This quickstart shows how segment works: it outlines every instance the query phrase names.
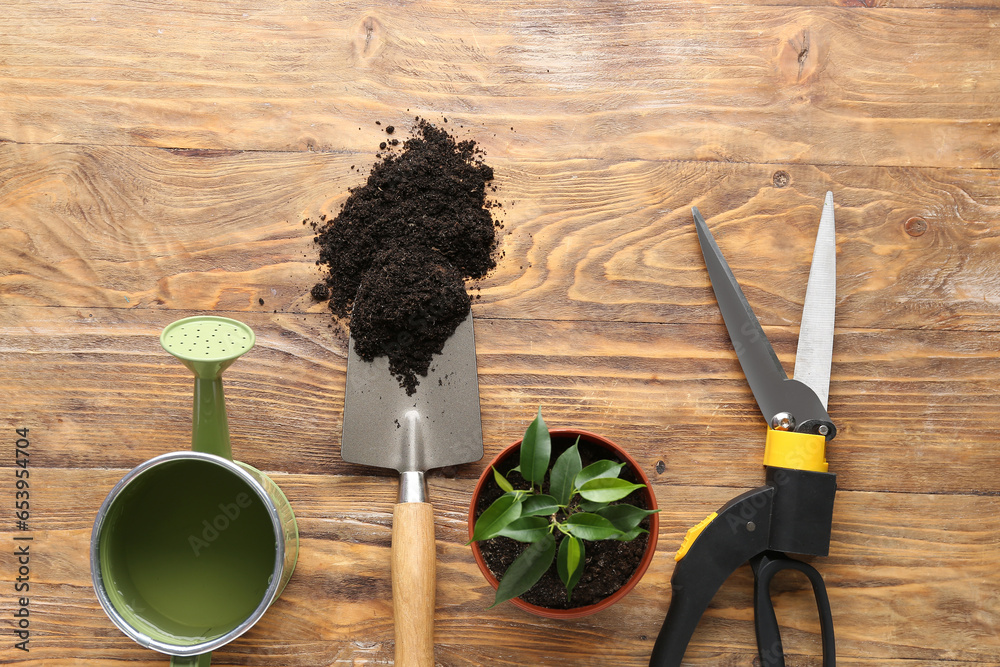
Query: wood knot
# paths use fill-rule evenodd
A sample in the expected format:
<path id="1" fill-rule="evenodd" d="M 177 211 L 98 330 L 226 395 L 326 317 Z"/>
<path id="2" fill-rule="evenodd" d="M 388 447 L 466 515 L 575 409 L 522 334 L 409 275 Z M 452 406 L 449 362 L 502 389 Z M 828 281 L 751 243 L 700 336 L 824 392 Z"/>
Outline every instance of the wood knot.
<path id="1" fill-rule="evenodd" d="M 236 155 L 241 151 L 220 149 L 176 148 L 167 148 L 166 150 L 171 153 L 182 157 L 205 158 L 211 158 L 228 157 Z"/>
<path id="2" fill-rule="evenodd" d="M 355 59 L 362 62 L 368 61 L 379 52 L 384 44 L 383 27 L 376 17 L 370 15 L 362 18 L 353 28 L 353 41 Z"/>
<path id="3" fill-rule="evenodd" d="M 918 237 L 924 234 L 927 230 L 928 226 L 925 220 L 919 217 L 910 217 L 904 224 L 904 229 L 909 236 L 914 237 Z"/>
<path id="4" fill-rule="evenodd" d="M 785 170 L 777 170 L 772 176 L 772 183 L 775 188 L 785 188 L 790 182 L 790 175 Z"/>
<path id="5" fill-rule="evenodd" d="M 814 77 L 819 70 L 821 65 L 824 46 L 817 38 L 812 29 L 808 28 L 797 29 L 794 33 L 783 39 L 779 48 L 777 63 L 779 69 L 787 81 L 799 83 L 808 81 Z"/>

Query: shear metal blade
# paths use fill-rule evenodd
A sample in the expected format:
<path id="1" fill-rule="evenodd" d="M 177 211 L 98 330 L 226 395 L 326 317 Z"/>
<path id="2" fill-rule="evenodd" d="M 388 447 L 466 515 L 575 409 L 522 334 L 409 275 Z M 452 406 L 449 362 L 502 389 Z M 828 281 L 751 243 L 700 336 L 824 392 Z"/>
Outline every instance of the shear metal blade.
<path id="1" fill-rule="evenodd" d="M 794 378 L 810 387 L 821 401 L 824 407 L 828 407 L 828 400 L 831 371 L 836 299 L 836 238 L 833 196 L 832 192 L 827 192 L 815 245 L 804 304 L 795 362 Z"/>
<path id="2" fill-rule="evenodd" d="M 770 425 L 785 414 L 791 417 L 790 423 L 795 430 L 812 432 L 820 425 L 826 425 L 828 437 L 833 436 L 833 427 L 824 405 L 812 389 L 800 381 L 788 378 L 762 328 L 698 209 L 692 208 L 699 239 L 717 301 L 736 353 L 759 408 Z"/>

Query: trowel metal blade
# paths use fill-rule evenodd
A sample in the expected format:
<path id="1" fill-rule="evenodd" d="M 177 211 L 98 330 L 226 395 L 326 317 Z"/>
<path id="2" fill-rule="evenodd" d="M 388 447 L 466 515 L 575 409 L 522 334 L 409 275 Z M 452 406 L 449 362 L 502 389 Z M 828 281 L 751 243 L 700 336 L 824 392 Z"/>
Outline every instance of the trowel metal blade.
<path id="1" fill-rule="evenodd" d="M 393 469 L 400 472 L 419 471 L 477 461 L 484 455 L 473 322 L 471 312 L 448 339 L 441 353 L 433 358 L 428 376 L 420 378 L 415 394 L 409 396 L 389 370 L 387 357 L 377 357 L 373 362 L 366 362 L 355 353 L 353 336 L 349 345 L 341 455 L 346 462 Z"/>

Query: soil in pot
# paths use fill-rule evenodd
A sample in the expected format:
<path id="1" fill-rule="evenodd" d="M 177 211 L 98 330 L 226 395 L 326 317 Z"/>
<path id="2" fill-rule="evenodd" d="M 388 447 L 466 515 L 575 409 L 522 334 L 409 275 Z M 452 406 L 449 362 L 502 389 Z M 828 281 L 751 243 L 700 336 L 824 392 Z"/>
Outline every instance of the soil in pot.
<path id="1" fill-rule="evenodd" d="M 586 563 L 581 579 L 573 591 L 572 600 L 567 600 L 566 589 L 559 577 L 554 563 L 533 587 L 519 597 L 526 602 L 551 609 L 571 609 L 595 604 L 617 591 L 629 581 L 643 559 L 649 536 L 644 534 L 629 542 L 613 540 L 586 541 Z M 481 556 L 492 573 L 500 580 L 509 567 L 528 545 L 505 537 L 496 537 L 478 543 Z M 578 449 L 584 467 L 600 459 L 607 459 L 623 462 L 613 451 L 581 438 Z M 508 478 L 515 489 L 528 489 L 530 485 L 516 472 L 510 472 L 518 463 L 517 449 L 513 454 L 497 463 L 497 470 Z M 483 485 L 475 512 L 475 519 L 505 492 L 489 477 Z M 551 461 L 555 461 L 560 454 L 576 442 L 576 436 L 553 436 Z M 645 489 L 639 489 L 620 501 L 649 510 Z M 634 483 L 643 483 L 628 465 L 622 469 L 620 477 Z M 649 517 L 640 524 L 643 529 L 649 530 Z M 563 534 L 556 530 L 557 545 L 561 540 Z M 542 491 L 548 493 L 547 480 Z"/>

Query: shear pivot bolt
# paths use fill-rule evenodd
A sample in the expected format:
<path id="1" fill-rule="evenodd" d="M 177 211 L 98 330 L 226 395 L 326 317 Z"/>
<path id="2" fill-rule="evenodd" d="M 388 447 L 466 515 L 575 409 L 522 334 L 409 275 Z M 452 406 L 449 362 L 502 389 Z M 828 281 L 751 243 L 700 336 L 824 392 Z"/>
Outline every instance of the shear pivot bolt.
<path id="1" fill-rule="evenodd" d="M 746 529 L 750 532 L 754 532 L 756 528 L 756 524 L 752 521 L 748 521 L 746 525 Z"/>
<path id="2" fill-rule="evenodd" d="M 772 429 L 782 431 L 790 431 L 794 429 L 796 424 L 794 416 L 786 412 L 782 412 L 774 415 L 771 420 L 771 425 Z"/>

